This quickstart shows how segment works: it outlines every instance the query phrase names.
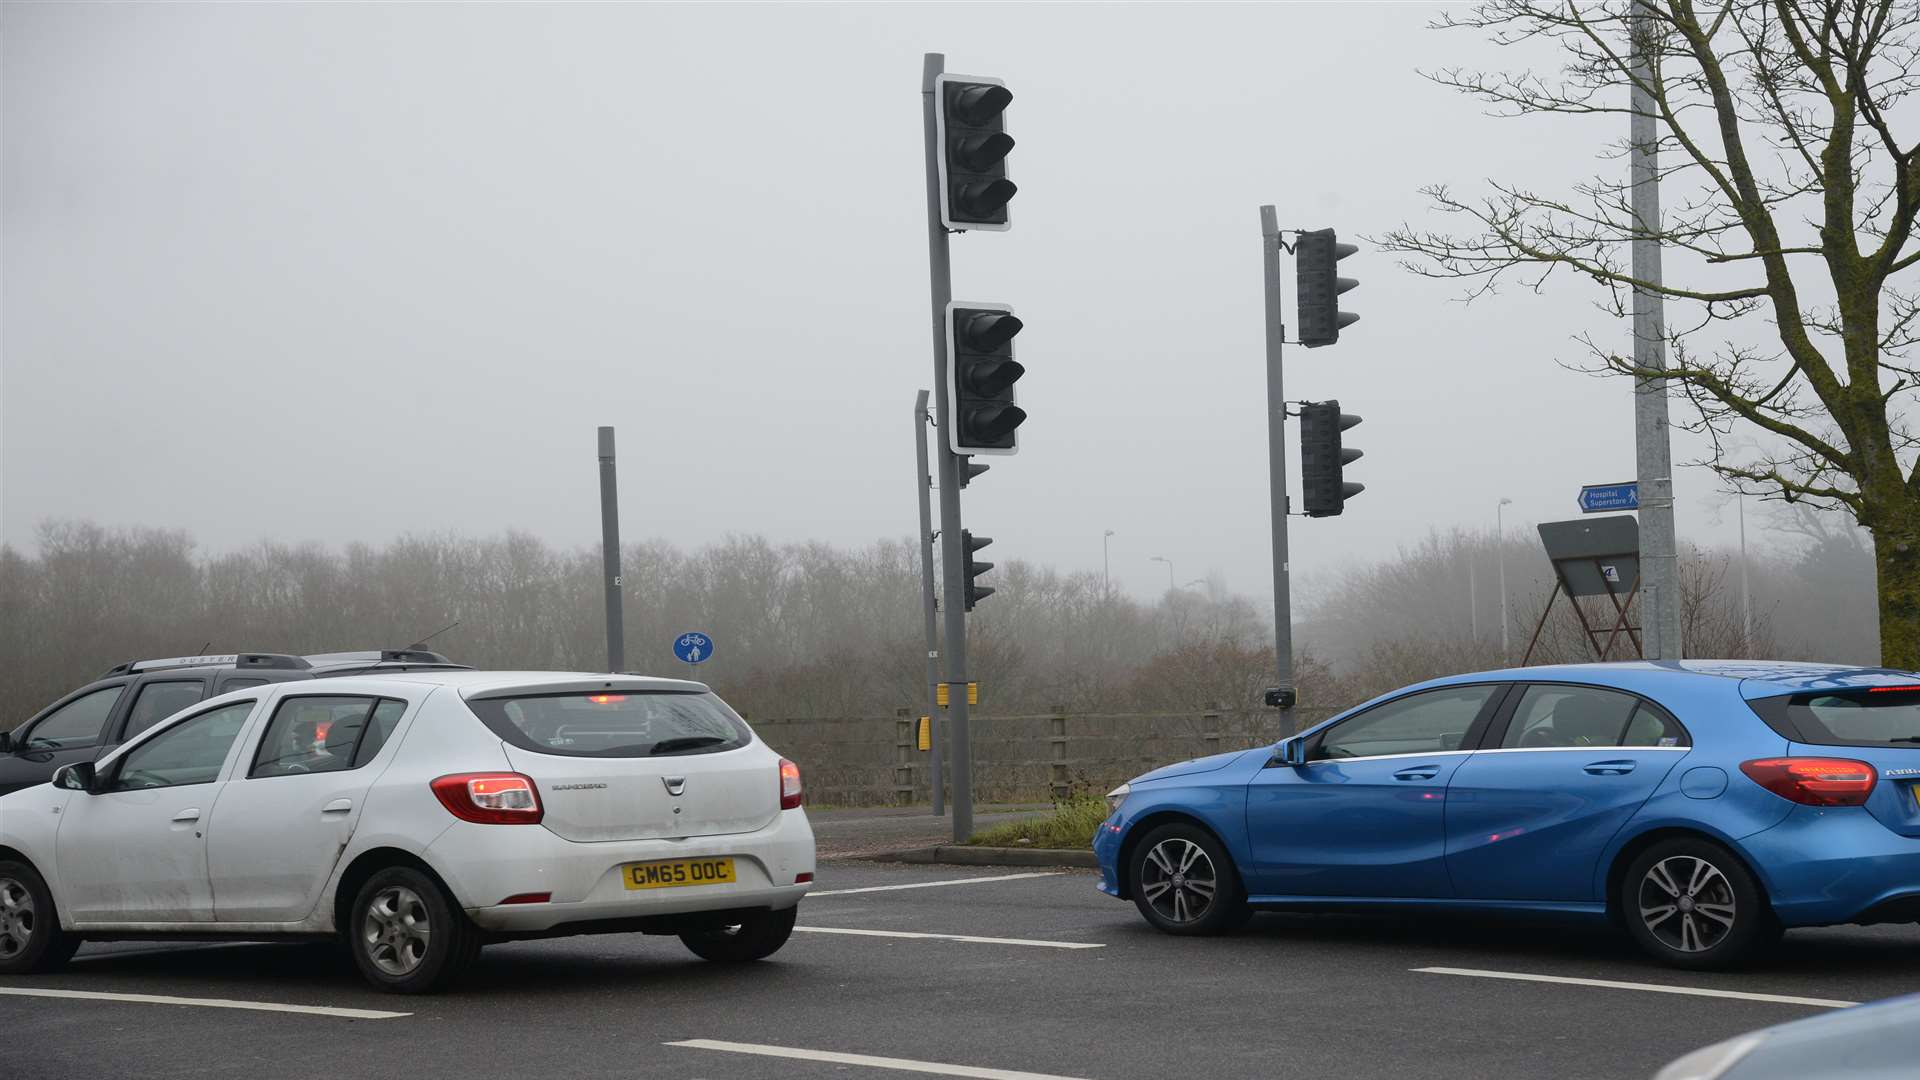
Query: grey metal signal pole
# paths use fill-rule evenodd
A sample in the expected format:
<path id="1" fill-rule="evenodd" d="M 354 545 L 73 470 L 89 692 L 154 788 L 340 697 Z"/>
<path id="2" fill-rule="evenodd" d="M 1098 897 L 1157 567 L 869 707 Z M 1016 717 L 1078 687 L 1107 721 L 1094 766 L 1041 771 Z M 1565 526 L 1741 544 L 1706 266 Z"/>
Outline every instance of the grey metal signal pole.
<path id="1" fill-rule="evenodd" d="M 1276 661 L 1279 687 L 1292 687 L 1288 521 L 1285 408 L 1282 362 L 1284 327 L 1280 271 L 1281 239 L 1274 205 L 1260 207 L 1265 275 L 1266 349 L 1267 366 L 1270 490 Z M 1294 728 L 1292 708 L 1281 710 L 1281 726 L 1284 733 L 1291 734 Z"/>
<path id="2" fill-rule="evenodd" d="M 1635 428 L 1642 571 L 1647 596 L 1642 605 L 1644 651 L 1648 659 L 1677 660 L 1683 657 L 1673 499 L 1668 402 L 1665 378 L 1635 379 Z M 1632 243 L 1632 273 L 1637 280 L 1659 284 L 1662 279 L 1661 250 L 1657 235 L 1660 223 L 1656 131 L 1652 96 L 1644 88 L 1652 73 L 1642 45 L 1656 25 L 1643 3 L 1637 2 L 1630 20 L 1632 89 L 1630 122 L 1632 206 L 1638 229 Z M 1640 369 L 1665 369 L 1664 299 L 1651 289 L 1635 288 L 1633 308 L 1634 364 Z"/>
<path id="3" fill-rule="evenodd" d="M 919 390 L 914 408 L 914 434 L 916 449 L 916 484 L 919 512 L 919 543 L 922 573 L 923 614 L 925 635 L 929 730 L 929 769 L 932 815 L 943 817 L 945 780 L 941 742 L 944 727 L 937 703 L 937 691 L 940 669 L 933 562 L 933 534 L 930 509 L 931 488 L 926 435 L 928 391 Z"/>
<path id="4" fill-rule="evenodd" d="M 614 429 L 610 426 L 600 426 L 598 432 L 603 542 L 603 566 L 605 578 L 606 636 L 609 673 L 625 671 L 622 583 L 620 560 Z"/>
<path id="5" fill-rule="evenodd" d="M 940 202 L 935 78 L 944 72 L 944 54 L 928 53 L 924 58 L 922 83 L 927 195 L 936 425 L 940 432 L 938 458 L 944 593 L 947 598 L 945 614 L 945 677 L 949 690 L 948 720 L 951 766 L 953 838 L 963 844 L 973 832 L 969 714 L 967 688 L 964 562 L 960 498 L 961 458 L 952 452 L 946 433 L 952 431 L 947 376 L 946 309 L 951 300 L 950 243 L 940 216 Z"/>

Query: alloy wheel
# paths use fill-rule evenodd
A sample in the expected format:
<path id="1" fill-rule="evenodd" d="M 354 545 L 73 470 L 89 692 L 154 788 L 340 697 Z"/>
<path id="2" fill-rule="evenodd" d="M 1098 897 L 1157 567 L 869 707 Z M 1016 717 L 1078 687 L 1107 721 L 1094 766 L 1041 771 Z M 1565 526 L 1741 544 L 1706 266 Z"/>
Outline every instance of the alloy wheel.
<path id="1" fill-rule="evenodd" d="M 426 904 L 418 894 L 405 886 L 395 885 L 383 889 L 372 898 L 363 921 L 362 936 L 368 958 L 382 973 L 397 977 L 409 975 L 425 960 L 431 938 L 431 928 Z"/>
<path id="2" fill-rule="evenodd" d="M 1141 868 L 1139 885 L 1142 897 L 1163 917 L 1172 923 L 1182 924 L 1196 922 L 1206 915 L 1214 903 L 1218 885 L 1217 872 L 1209 856 L 1199 844 L 1182 837 L 1170 837 L 1155 845 L 1148 852 Z"/>
<path id="3" fill-rule="evenodd" d="M 1649 932 L 1665 946 L 1682 953 L 1703 953 L 1719 945 L 1734 929 L 1738 912 L 1734 890 L 1724 873 L 1707 860 L 1691 855 L 1675 855 L 1651 865 L 1641 883 L 1638 898 L 1641 919 Z"/>
<path id="4" fill-rule="evenodd" d="M 0 960 L 10 960 L 24 952 L 32 938 L 35 925 L 35 910 L 32 894 L 21 881 L 11 878 L 0 878 Z"/>

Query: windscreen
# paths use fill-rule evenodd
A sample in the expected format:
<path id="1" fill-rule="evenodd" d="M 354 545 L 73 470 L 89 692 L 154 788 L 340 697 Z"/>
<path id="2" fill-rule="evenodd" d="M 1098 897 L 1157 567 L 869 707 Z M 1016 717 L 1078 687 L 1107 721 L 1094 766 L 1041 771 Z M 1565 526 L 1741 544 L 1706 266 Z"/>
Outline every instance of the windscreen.
<path id="1" fill-rule="evenodd" d="M 1815 692 L 1759 699 L 1749 704 L 1778 733 L 1794 741 L 1818 745 L 1847 746 L 1897 746 L 1920 747 L 1920 687 L 1895 687 L 1827 692 Z"/>
<path id="2" fill-rule="evenodd" d="M 710 692 L 608 691 L 604 692 L 499 697 L 468 700 L 468 707 L 496 734 L 514 746 L 542 753 L 587 757 L 644 757 L 718 752 L 746 746 L 751 740 L 751 730 L 730 708 Z"/>

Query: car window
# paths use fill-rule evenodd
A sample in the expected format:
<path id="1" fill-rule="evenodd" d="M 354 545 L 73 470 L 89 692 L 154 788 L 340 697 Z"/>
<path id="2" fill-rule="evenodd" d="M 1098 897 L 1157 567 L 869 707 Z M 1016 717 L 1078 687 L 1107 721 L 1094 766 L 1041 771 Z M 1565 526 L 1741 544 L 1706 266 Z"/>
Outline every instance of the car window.
<path id="1" fill-rule="evenodd" d="M 1501 745 L 1506 748 L 1532 749 L 1623 746 L 1628 727 L 1642 703 L 1633 695 L 1594 687 L 1540 684 L 1528 686 L 1508 725 Z M 1649 720 L 1641 723 L 1636 735 L 1650 732 L 1656 741 L 1642 745 L 1658 745 L 1657 739 L 1664 736 L 1664 720 L 1649 728 L 1659 718 L 1649 711 Z"/>
<path id="2" fill-rule="evenodd" d="M 128 741 L 157 722 L 200 701 L 204 695 L 205 685 L 199 680 L 150 681 L 137 689 L 121 741 Z"/>
<path id="3" fill-rule="evenodd" d="M 1637 708 L 1629 722 L 1622 745 L 1626 747 L 1681 747 L 1690 746 L 1690 738 L 1684 728 L 1671 718 L 1643 702 Z"/>
<path id="4" fill-rule="evenodd" d="M 391 735 L 406 707 L 404 702 L 391 699 L 382 699 L 376 707 L 357 748 L 353 753 L 352 764 L 356 768 L 364 764 L 377 755 Z"/>
<path id="5" fill-rule="evenodd" d="M 497 735 L 512 745 L 540 753 L 589 757 L 641 757 L 720 752 L 747 746 L 752 740 L 751 729 L 723 702 L 712 693 L 626 690 L 613 692 L 571 693 L 472 699 L 466 704 Z"/>
<path id="6" fill-rule="evenodd" d="M 1467 732 L 1500 685 L 1480 684 L 1427 691 L 1391 701 L 1337 724 L 1323 735 L 1312 757 L 1317 760 L 1410 753 L 1426 753 L 1461 749 Z"/>
<path id="7" fill-rule="evenodd" d="M 60 707 L 33 726 L 22 747 L 29 750 L 55 750 L 93 746 L 99 742 L 106 720 L 125 689 L 125 685 L 113 685 L 84 695 Z"/>
<path id="8" fill-rule="evenodd" d="M 256 703 L 248 699 L 221 706 L 175 724 L 127 752 L 117 764 L 109 792 L 210 783 L 218 779 L 224 760 Z"/>
<path id="9" fill-rule="evenodd" d="M 290 696 L 280 702 L 259 744 L 249 777 L 269 777 L 341 771 L 354 768 L 371 758 L 371 754 L 355 758 L 369 725 L 370 714 L 385 701 L 368 696 Z M 391 731 L 391 722 L 381 738 Z"/>
<path id="10" fill-rule="evenodd" d="M 221 683 L 218 692 L 223 693 L 265 684 L 267 680 L 262 678 L 242 677 L 228 679 Z"/>

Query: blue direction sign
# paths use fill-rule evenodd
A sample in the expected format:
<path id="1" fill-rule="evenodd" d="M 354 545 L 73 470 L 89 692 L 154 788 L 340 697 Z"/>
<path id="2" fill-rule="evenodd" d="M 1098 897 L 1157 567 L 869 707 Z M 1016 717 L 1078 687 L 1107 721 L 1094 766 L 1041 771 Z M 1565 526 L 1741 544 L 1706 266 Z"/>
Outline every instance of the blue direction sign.
<path id="1" fill-rule="evenodd" d="M 713 642 L 706 634 L 699 632 L 689 632 L 679 636 L 674 643 L 674 652 L 677 658 L 684 662 L 691 664 L 701 663 L 711 658 L 713 651 Z"/>
<path id="2" fill-rule="evenodd" d="M 1582 488 L 1577 501 L 1582 513 L 1593 513 L 1637 510 L 1639 506 L 1638 486 L 1636 482 L 1612 484 L 1587 485 Z"/>

